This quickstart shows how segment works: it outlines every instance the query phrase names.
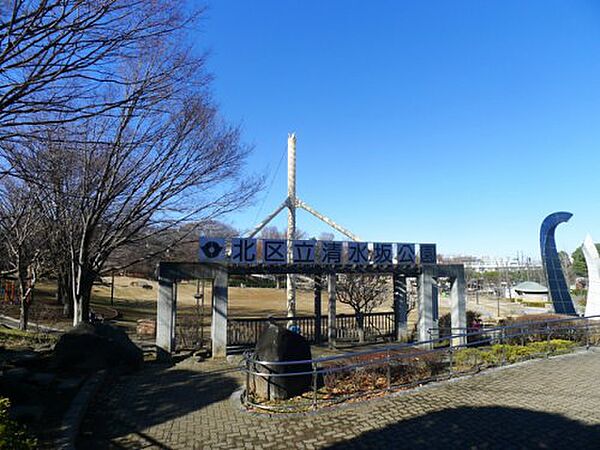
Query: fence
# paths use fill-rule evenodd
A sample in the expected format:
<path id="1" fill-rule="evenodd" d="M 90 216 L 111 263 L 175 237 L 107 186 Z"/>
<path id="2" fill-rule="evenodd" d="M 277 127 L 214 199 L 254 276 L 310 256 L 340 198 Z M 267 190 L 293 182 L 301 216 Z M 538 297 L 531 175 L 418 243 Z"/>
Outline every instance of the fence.
<path id="1" fill-rule="evenodd" d="M 300 329 L 300 334 L 306 338 L 310 343 L 318 343 L 327 341 L 328 317 L 323 315 L 320 319 L 320 328 L 317 324 L 318 320 L 316 316 L 297 316 L 291 318 L 287 317 L 255 318 L 229 318 L 228 323 L 228 344 L 237 346 L 246 345 L 255 345 L 262 331 L 268 326 L 270 321 L 285 327 L 290 320 L 294 321 Z M 395 328 L 395 316 L 393 312 L 363 313 L 364 320 L 363 327 L 366 340 L 393 337 Z M 336 340 L 359 340 L 359 328 L 356 314 L 341 314 L 336 316 Z"/>
<path id="2" fill-rule="evenodd" d="M 600 343 L 600 315 L 587 318 L 573 317 L 517 324 L 458 334 L 416 343 L 387 345 L 375 350 L 345 354 L 302 361 L 258 361 L 253 353 L 245 353 L 242 370 L 247 375 L 243 402 L 250 407 L 280 412 L 299 412 L 343 402 L 356 397 L 372 395 L 384 391 L 400 390 L 425 383 L 449 378 L 536 357 L 545 357 L 570 351 L 577 346 L 589 347 Z M 304 377 L 305 383 L 308 377 L 310 386 L 306 386 L 304 394 L 281 402 L 260 395 L 270 391 L 289 385 L 290 377 Z M 257 385 L 263 386 L 257 390 Z"/>
<path id="3" fill-rule="evenodd" d="M 0 303 L 5 304 L 19 304 L 17 297 L 17 291 L 18 287 L 17 286 L 16 281 L 7 279 L 0 279 Z"/>

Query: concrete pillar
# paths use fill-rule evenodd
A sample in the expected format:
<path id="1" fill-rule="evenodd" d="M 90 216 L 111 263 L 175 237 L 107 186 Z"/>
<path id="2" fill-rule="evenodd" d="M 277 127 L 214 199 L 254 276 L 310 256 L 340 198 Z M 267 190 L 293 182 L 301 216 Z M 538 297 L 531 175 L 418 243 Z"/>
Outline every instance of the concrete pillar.
<path id="1" fill-rule="evenodd" d="M 320 344 L 322 340 L 322 314 L 321 310 L 322 298 L 321 294 L 322 290 L 322 275 L 315 275 L 314 280 L 314 303 L 315 325 L 315 343 Z"/>
<path id="2" fill-rule="evenodd" d="M 431 267 L 423 266 L 422 272 L 419 276 L 418 297 L 419 297 L 418 308 L 419 315 L 418 320 L 418 341 L 426 341 L 430 339 L 430 329 L 434 328 L 433 311 L 433 284 L 434 282 Z"/>
<path id="3" fill-rule="evenodd" d="M 328 291 L 328 342 L 330 348 L 335 347 L 336 342 L 336 275 L 334 274 L 327 275 Z"/>
<path id="4" fill-rule="evenodd" d="M 430 333 L 431 338 L 435 339 L 439 338 L 439 287 L 437 280 L 434 280 L 432 287 L 432 324 L 433 322 L 432 329 Z"/>
<path id="5" fill-rule="evenodd" d="M 175 350 L 176 293 L 175 284 L 172 280 L 163 279 L 159 279 L 159 284 L 157 304 L 157 316 L 156 337 L 157 357 L 160 359 L 168 359 Z"/>
<path id="6" fill-rule="evenodd" d="M 393 301 L 395 316 L 395 340 L 402 341 L 406 340 L 408 331 L 407 325 L 408 317 L 408 302 L 406 284 L 406 277 L 397 274 L 393 274 Z"/>
<path id="7" fill-rule="evenodd" d="M 466 285 L 464 272 L 464 268 L 461 268 L 452 282 L 450 299 L 451 307 L 451 327 L 463 329 L 468 326 L 466 318 Z M 467 340 L 464 336 L 460 338 L 456 338 L 452 340 L 452 345 L 465 345 Z M 457 330 L 455 331 L 459 332 L 462 330 Z"/>
<path id="8" fill-rule="evenodd" d="M 213 281 L 212 322 L 211 326 L 212 354 L 212 358 L 224 358 L 227 354 L 227 325 L 228 303 L 228 273 L 224 270 L 216 272 Z"/>

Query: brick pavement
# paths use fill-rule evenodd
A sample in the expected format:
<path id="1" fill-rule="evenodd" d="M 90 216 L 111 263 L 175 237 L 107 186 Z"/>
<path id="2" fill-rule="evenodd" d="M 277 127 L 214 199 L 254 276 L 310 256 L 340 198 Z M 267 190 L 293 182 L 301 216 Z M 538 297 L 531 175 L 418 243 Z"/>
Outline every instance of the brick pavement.
<path id="1" fill-rule="evenodd" d="M 155 366 L 133 375 L 121 377 L 102 391 L 90 408 L 78 445 L 82 448 L 167 448 L 171 449 L 202 448 L 305 448 L 475 448 L 479 449 L 544 448 L 600 448 L 600 349 L 535 361 L 448 382 L 440 383 L 394 396 L 316 413 L 291 417 L 270 417 L 242 412 L 229 397 L 240 385 L 242 376 L 224 363 L 206 362 L 202 363 L 184 362 L 170 368 Z"/>

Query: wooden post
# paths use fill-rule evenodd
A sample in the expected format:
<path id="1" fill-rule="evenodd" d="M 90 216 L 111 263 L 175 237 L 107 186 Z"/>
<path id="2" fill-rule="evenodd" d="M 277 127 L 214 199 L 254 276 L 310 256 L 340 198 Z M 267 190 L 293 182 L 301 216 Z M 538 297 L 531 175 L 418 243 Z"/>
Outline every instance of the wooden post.
<path id="1" fill-rule="evenodd" d="M 336 343 L 336 278 L 336 274 L 327 274 L 328 290 L 328 344 L 330 348 L 334 348 Z"/>
<path id="2" fill-rule="evenodd" d="M 314 303 L 315 325 L 315 343 L 320 344 L 322 340 L 322 315 L 321 308 L 322 276 L 318 274 L 314 278 Z"/>

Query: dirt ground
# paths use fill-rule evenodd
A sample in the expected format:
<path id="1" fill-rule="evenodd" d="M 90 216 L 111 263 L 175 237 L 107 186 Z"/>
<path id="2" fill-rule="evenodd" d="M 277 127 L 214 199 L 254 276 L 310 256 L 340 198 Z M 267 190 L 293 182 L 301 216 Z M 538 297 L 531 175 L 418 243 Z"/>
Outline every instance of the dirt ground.
<path id="1" fill-rule="evenodd" d="M 232 317 L 240 316 L 247 317 L 263 317 L 268 315 L 285 316 L 286 312 L 286 289 L 229 287 L 229 312 Z M 145 303 L 147 308 L 151 303 L 155 308 L 159 283 L 155 281 L 129 277 L 116 277 L 114 295 L 118 302 Z M 195 293 L 202 292 L 202 284 L 198 285 L 195 281 L 179 283 L 177 287 L 177 300 L 179 305 L 192 306 L 196 305 Z M 314 299 L 312 291 L 300 290 L 297 293 L 297 314 L 302 315 L 309 315 L 314 314 Z M 110 285 L 94 286 L 94 296 L 96 303 L 105 303 L 110 297 Z M 210 283 L 206 282 L 204 290 L 205 306 L 209 307 L 212 294 Z M 338 302 L 337 307 L 337 313 L 353 313 L 352 308 Z M 380 311 L 390 311 L 392 307 L 392 298 L 376 310 Z M 322 313 L 327 313 L 327 299 L 326 292 L 322 293 Z M 152 286 L 144 289 L 142 285 Z M 104 280 L 109 283 L 110 279 Z"/>
<path id="2" fill-rule="evenodd" d="M 92 309 L 100 311 L 104 308 L 113 307 L 120 312 L 119 322 L 133 327 L 138 319 L 155 318 L 158 287 L 157 281 L 124 276 L 115 278 L 113 300 L 111 304 L 111 277 L 104 278 L 102 283 L 95 284 L 92 293 Z M 229 287 L 229 317 L 266 317 L 270 315 L 282 317 L 286 315 L 286 289 Z M 42 281 L 37 284 L 34 294 L 34 302 L 31 310 L 30 321 L 56 327 L 68 327 L 71 322 L 62 315 L 62 305 L 55 303 L 55 283 L 51 281 Z M 184 314 L 193 313 L 196 309 L 196 300 L 194 296 L 198 291 L 202 293 L 202 284 L 195 281 L 178 283 L 177 290 L 178 312 Z M 313 291 L 297 290 L 297 315 L 314 315 L 314 302 Z M 211 299 L 212 295 L 210 283 L 207 281 L 204 288 L 205 314 L 210 318 Z M 19 310 L 17 305 L 2 305 L 0 312 L 18 318 Z M 352 307 L 337 302 L 337 314 L 353 313 Z M 392 311 L 391 298 L 375 311 Z M 322 313 L 327 314 L 327 292 L 322 293 Z"/>

